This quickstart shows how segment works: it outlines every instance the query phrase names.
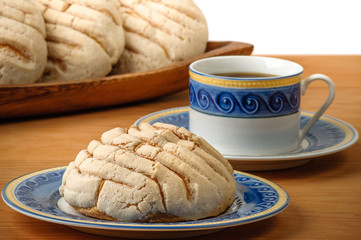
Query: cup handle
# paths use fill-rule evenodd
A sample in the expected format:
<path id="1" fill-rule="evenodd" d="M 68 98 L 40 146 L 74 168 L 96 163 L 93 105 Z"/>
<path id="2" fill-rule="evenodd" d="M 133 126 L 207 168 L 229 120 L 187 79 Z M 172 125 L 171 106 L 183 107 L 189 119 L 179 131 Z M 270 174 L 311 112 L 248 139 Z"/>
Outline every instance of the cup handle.
<path id="1" fill-rule="evenodd" d="M 328 85 L 329 89 L 329 93 L 328 97 L 324 103 L 321 107 L 307 123 L 301 131 L 299 136 L 299 143 L 301 143 L 310 129 L 322 115 L 330 105 L 332 102 L 335 96 L 335 86 L 333 82 L 330 78 L 325 75 L 321 74 L 314 74 L 301 81 L 301 92 L 302 96 L 305 94 L 306 90 L 310 83 L 314 81 L 319 80 L 323 81 Z"/>

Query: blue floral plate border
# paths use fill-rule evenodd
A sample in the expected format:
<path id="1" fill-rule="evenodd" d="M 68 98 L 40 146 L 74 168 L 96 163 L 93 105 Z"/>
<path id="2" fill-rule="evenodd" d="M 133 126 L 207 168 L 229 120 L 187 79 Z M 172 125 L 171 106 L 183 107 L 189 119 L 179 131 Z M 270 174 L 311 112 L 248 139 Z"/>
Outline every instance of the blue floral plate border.
<path id="1" fill-rule="evenodd" d="M 6 204 L 15 210 L 23 214 L 31 217 L 49 222 L 60 224 L 85 232 L 101 235 L 131 238 L 162 238 L 185 237 L 201 235 L 215 232 L 230 227 L 249 223 L 265 219 L 273 216 L 279 213 L 287 207 L 289 203 L 289 197 L 286 191 L 276 184 L 270 181 L 254 175 L 237 171 L 234 174 L 237 185 L 237 190 L 236 199 L 231 207 L 225 212 L 218 216 L 200 220 L 194 221 L 167 223 L 134 223 L 118 222 L 96 219 L 85 216 L 80 216 L 67 213 L 61 210 L 58 206 L 57 202 L 61 198 L 58 189 L 61 183 L 65 167 L 54 168 L 42 170 L 24 175 L 13 180 L 6 185 L 2 191 L 2 197 Z"/>

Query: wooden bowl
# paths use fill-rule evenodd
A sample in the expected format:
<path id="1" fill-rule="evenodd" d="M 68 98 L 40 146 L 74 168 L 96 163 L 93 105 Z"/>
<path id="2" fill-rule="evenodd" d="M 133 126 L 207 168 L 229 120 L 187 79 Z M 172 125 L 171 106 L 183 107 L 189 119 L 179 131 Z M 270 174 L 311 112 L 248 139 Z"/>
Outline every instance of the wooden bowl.
<path id="1" fill-rule="evenodd" d="M 100 78 L 58 83 L 42 83 L 18 85 L 0 85 L 0 119 L 16 118 L 28 116 L 33 116 L 46 115 L 58 113 L 65 113 L 116 105 L 139 101 L 153 98 L 173 93 L 188 88 L 188 68 L 189 64 L 196 60 L 203 58 L 222 55 L 250 55 L 253 50 L 253 45 L 239 42 L 208 42 L 207 49 L 205 53 L 165 67 L 149 71 L 134 73 L 116 75 L 112 75 Z"/>

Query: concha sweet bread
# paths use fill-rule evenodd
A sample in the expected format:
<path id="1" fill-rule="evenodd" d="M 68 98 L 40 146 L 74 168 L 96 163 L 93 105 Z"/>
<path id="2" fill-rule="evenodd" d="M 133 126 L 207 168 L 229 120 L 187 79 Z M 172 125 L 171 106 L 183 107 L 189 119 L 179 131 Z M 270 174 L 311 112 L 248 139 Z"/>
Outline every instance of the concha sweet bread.
<path id="1" fill-rule="evenodd" d="M 47 46 L 45 40 L 45 24 L 41 13 L 34 2 L 30 0 L 1 0 L 0 3 L 0 84 L 22 84 L 33 83 L 38 80 L 43 73 L 47 59 Z"/>
<path id="2" fill-rule="evenodd" d="M 117 0 L 94 0 L 90 1 L 80 0 L 37 0 L 44 17 L 46 25 L 47 38 L 47 42 L 49 54 L 47 66 L 43 77 L 41 81 L 46 82 L 51 82 L 77 80 L 88 78 L 102 77 L 106 75 L 111 71 L 112 67 L 118 60 L 124 48 L 125 43 L 122 17 L 119 10 L 120 6 Z"/>
<path id="3" fill-rule="evenodd" d="M 101 141 L 92 140 L 87 149 L 80 152 L 74 161 L 70 163 L 64 174 L 60 192 L 66 202 L 80 212 L 87 215 L 102 219 L 132 222 L 136 221 L 145 222 L 166 222 L 194 220 L 218 215 L 224 211 L 234 202 L 236 186 L 232 168 L 228 161 L 217 151 L 204 140 L 185 129 L 162 123 L 149 124 L 144 122 L 137 127 L 133 126 L 128 129 L 120 128 L 115 128 L 102 134 Z"/>
<path id="4" fill-rule="evenodd" d="M 208 39 L 208 28 L 206 20 L 202 12 L 192 0 L 118 0 L 121 5 L 121 11 L 124 18 L 123 26 L 125 33 L 125 49 L 114 69 L 114 73 L 123 73 L 144 71 L 158 68 L 204 53 Z"/>

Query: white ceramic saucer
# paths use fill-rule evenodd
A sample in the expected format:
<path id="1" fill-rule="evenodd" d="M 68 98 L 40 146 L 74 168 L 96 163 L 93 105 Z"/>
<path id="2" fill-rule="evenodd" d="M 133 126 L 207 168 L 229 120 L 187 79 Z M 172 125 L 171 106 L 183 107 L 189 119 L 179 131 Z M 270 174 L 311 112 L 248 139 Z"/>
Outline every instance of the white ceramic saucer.
<path id="1" fill-rule="evenodd" d="M 299 148 L 295 151 L 280 155 L 255 156 L 245 155 L 224 155 L 231 163 L 235 169 L 246 171 L 254 171 L 273 170 L 289 168 L 299 166 L 310 162 L 313 158 L 331 154 L 346 149 L 355 143 L 358 139 L 359 135 L 356 129 L 349 124 L 338 119 L 323 115 L 310 130 Z M 143 122 L 148 122 L 152 123 L 157 122 L 162 122 L 172 124 L 180 127 L 184 127 L 188 129 L 189 115 L 189 107 L 178 107 L 155 112 L 147 115 L 139 119 L 135 122 L 135 126 Z M 313 115 L 311 112 L 302 111 L 301 116 L 301 126 L 302 128 Z"/>

